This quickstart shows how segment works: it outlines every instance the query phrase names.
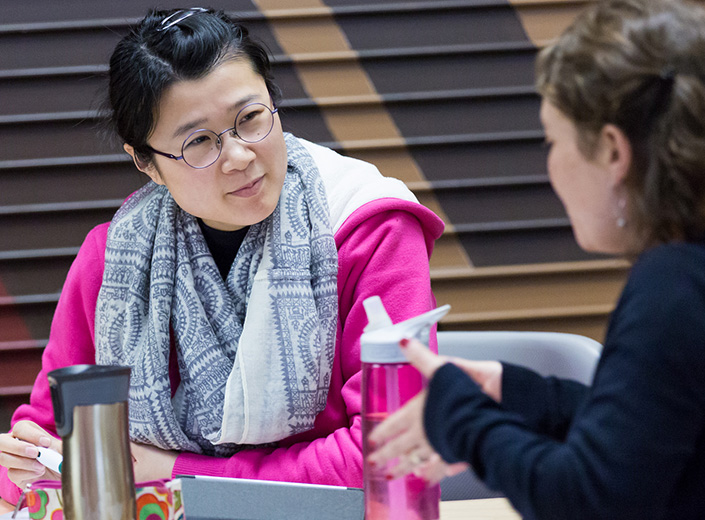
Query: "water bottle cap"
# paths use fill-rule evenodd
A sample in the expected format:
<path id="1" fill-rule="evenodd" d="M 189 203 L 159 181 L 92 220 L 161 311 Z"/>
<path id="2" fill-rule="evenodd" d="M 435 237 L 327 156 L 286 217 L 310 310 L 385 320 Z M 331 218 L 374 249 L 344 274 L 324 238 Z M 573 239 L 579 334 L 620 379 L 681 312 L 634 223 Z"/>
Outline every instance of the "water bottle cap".
<path id="1" fill-rule="evenodd" d="M 370 331 L 379 329 L 393 325 L 392 321 L 385 309 L 379 296 L 373 296 L 363 300 L 363 305 L 365 309 L 368 321 L 368 324 L 363 331 Z"/>
<path id="2" fill-rule="evenodd" d="M 369 363 L 406 363 L 407 361 L 399 346 L 399 341 L 404 338 L 415 338 L 428 346 L 430 327 L 441 319 L 450 310 L 450 305 L 446 305 L 396 324 L 372 330 L 366 328 L 361 338 L 361 361 Z"/>

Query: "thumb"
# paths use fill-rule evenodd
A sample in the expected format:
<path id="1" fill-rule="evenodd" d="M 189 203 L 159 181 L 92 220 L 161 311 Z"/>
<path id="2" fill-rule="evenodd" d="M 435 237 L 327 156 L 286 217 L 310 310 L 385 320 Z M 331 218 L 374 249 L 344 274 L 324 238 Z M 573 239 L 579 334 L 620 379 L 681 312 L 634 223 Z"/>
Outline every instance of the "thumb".
<path id="1" fill-rule="evenodd" d="M 405 356 L 414 367 L 419 370 L 426 379 L 430 379 L 438 368 L 447 362 L 443 358 L 433 353 L 424 345 L 416 339 L 405 339 L 400 340 L 400 345 Z"/>

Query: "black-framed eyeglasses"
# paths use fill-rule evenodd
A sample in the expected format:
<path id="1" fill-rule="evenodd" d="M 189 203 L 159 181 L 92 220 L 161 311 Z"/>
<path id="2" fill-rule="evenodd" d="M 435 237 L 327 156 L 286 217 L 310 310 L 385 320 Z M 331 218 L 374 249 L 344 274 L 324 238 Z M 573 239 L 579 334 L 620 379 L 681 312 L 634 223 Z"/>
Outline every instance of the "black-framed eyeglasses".
<path id="1" fill-rule="evenodd" d="M 182 160 L 191 167 L 197 169 L 202 169 L 210 166 L 218 160 L 222 151 L 222 136 L 228 132 L 246 143 L 257 143 L 266 138 L 271 132 L 274 122 L 274 114 L 278 112 L 278 108 L 271 109 L 262 103 L 252 103 L 243 107 L 236 116 L 234 126 L 219 133 L 206 129 L 200 129 L 193 132 L 184 140 L 181 150 L 181 157 L 159 151 L 147 145 L 152 152 L 174 160 Z"/>

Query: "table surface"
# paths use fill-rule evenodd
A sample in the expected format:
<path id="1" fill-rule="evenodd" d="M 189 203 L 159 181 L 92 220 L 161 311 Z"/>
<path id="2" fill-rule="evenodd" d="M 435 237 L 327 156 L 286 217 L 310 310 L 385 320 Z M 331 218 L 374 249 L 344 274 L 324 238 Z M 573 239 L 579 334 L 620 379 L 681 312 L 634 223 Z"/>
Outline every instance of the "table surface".
<path id="1" fill-rule="evenodd" d="M 507 500 L 502 498 L 496 498 L 492 499 L 463 500 L 455 501 L 442 501 L 440 506 L 441 520 L 464 520 L 470 517 L 474 520 L 520 520 L 521 518 L 511 506 Z M 0 498 L 0 515 L 11 511 L 15 508 Z"/>
<path id="2" fill-rule="evenodd" d="M 442 501 L 440 504 L 440 514 L 441 520 L 456 520 L 472 518 L 474 520 L 521 520 L 521 516 L 517 513 L 506 499 L 502 498 L 493 498 L 491 499 L 483 499 L 448 501 Z"/>

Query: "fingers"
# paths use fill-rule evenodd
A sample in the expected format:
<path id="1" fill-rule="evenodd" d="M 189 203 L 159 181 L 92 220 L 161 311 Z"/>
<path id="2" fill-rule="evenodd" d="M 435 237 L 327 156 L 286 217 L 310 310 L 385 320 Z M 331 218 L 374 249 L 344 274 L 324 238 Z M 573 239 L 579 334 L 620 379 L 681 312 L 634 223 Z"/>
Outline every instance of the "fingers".
<path id="1" fill-rule="evenodd" d="M 36 445 L 16 438 L 10 433 L 0 435 L 0 464 L 7 467 L 11 467 L 11 462 L 17 459 L 36 459 L 38 452 Z"/>
<path id="2" fill-rule="evenodd" d="M 421 478 L 426 482 L 428 486 L 432 486 L 440 482 L 448 473 L 448 464 L 443 461 L 439 454 L 434 452 L 430 456 L 427 461 L 415 469 L 413 472 L 417 477 Z"/>
<path id="3" fill-rule="evenodd" d="M 370 464 L 377 467 L 385 467 L 388 478 L 395 478 L 412 472 L 425 463 L 434 453 L 425 436 L 422 419 L 425 391 L 411 400 L 398 411 L 373 430 L 368 439 L 372 447 L 379 446 L 367 459 Z"/>
<path id="4" fill-rule="evenodd" d="M 384 468 L 385 476 L 389 479 L 399 478 L 412 473 L 431 485 L 440 481 L 446 474 L 447 465 L 433 449 L 425 438 L 422 433 L 407 431 L 391 441 L 368 457 L 368 461 L 374 466 Z"/>
<path id="5" fill-rule="evenodd" d="M 411 424 L 417 421 L 422 421 L 423 415 L 423 408 L 427 391 L 423 390 L 410 400 L 400 409 L 391 415 L 374 429 L 370 434 L 369 439 L 373 444 L 380 445 L 397 436 L 404 431 L 408 429 Z"/>
<path id="6" fill-rule="evenodd" d="M 38 451 L 36 446 L 14 438 L 9 434 L 2 434 L 0 441 L 0 464 L 8 469 L 8 478 L 20 488 L 24 488 L 26 483 L 35 481 L 44 476 L 47 470 L 36 458 Z"/>
<path id="7" fill-rule="evenodd" d="M 56 439 L 38 425 L 30 421 L 21 421 L 16 423 L 10 433 L 0 435 L 0 464 L 8 469 L 8 478 L 20 488 L 24 488 L 26 484 L 41 479 L 56 479 L 60 478 L 57 474 L 49 470 L 36 459 L 39 453 L 37 446 L 47 447 L 62 452 L 62 444 L 60 440 Z"/>
<path id="8" fill-rule="evenodd" d="M 463 472 L 470 468 L 469 464 L 465 462 L 459 462 L 447 465 L 445 469 L 445 476 L 450 477 L 458 474 Z"/>
<path id="9" fill-rule="evenodd" d="M 54 477 L 45 476 L 45 472 L 40 473 L 36 473 L 32 471 L 19 470 L 15 469 L 9 469 L 7 473 L 9 480 L 22 490 L 26 489 L 27 485 L 40 480 L 54 480 Z"/>
<path id="10" fill-rule="evenodd" d="M 439 356 L 433 353 L 416 339 L 403 339 L 400 343 L 405 356 L 415 368 L 419 370 L 426 379 L 430 379 L 437 369 L 445 363 L 445 358 Z"/>
<path id="11" fill-rule="evenodd" d="M 415 431 L 406 430 L 395 437 L 388 440 L 378 449 L 373 452 L 368 458 L 369 462 L 374 465 L 380 467 L 384 466 L 393 461 L 411 454 L 418 446 L 423 444 L 423 438 Z M 415 454 L 413 458 L 406 462 L 415 466 L 419 464 L 428 457 L 421 452 Z"/>
<path id="12" fill-rule="evenodd" d="M 385 474 L 389 480 L 413 473 L 427 481 L 433 473 L 433 462 L 435 458 L 435 453 L 420 432 L 406 431 L 383 446 L 368 457 L 368 461 L 373 467 L 384 468 Z"/>
<path id="13" fill-rule="evenodd" d="M 425 480 L 428 486 L 437 484 L 446 477 L 454 476 L 470 468 L 469 464 L 463 462 L 451 464 L 445 463 L 438 453 L 434 453 L 426 463 L 418 468 L 414 472 L 415 475 Z"/>
<path id="14" fill-rule="evenodd" d="M 379 468 L 385 467 L 387 478 L 396 478 L 413 473 L 430 483 L 435 483 L 444 477 L 446 465 L 428 443 L 423 426 L 423 410 L 427 392 L 423 390 L 373 430 L 368 438 L 372 447 L 379 447 L 366 459 L 370 464 Z M 404 339 L 400 343 L 406 357 L 413 366 L 420 371 L 423 376 L 430 379 L 438 368 L 447 362 L 445 358 L 432 353 L 421 343 L 414 339 Z"/>
<path id="15" fill-rule="evenodd" d="M 54 449 L 61 453 L 62 449 L 62 444 L 60 440 L 55 438 L 44 429 L 35 423 L 30 421 L 20 421 L 15 424 L 10 434 L 14 438 L 22 440 L 35 446 L 40 446 Z"/>
<path id="16" fill-rule="evenodd" d="M 405 454 L 398 457 L 396 461 L 392 460 L 387 469 L 387 474 L 389 478 L 398 478 L 413 473 L 427 481 L 426 473 L 431 474 L 433 465 L 432 458 L 434 458 L 435 453 L 428 443 L 414 439 L 413 446 L 407 450 Z"/>
<path id="17" fill-rule="evenodd" d="M 18 487 L 24 490 L 28 484 L 32 483 L 39 480 L 61 480 L 61 474 L 55 472 L 43 466 L 39 462 L 35 461 L 39 466 L 32 465 L 31 469 L 21 469 L 16 467 L 8 468 L 8 478 Z"/>

